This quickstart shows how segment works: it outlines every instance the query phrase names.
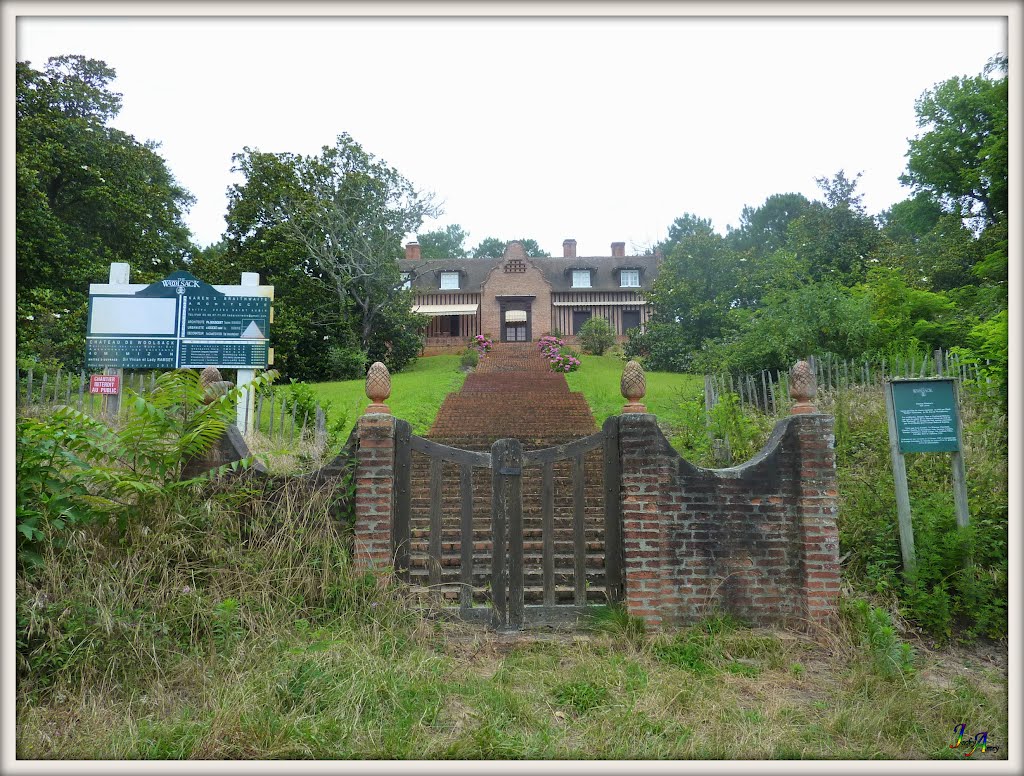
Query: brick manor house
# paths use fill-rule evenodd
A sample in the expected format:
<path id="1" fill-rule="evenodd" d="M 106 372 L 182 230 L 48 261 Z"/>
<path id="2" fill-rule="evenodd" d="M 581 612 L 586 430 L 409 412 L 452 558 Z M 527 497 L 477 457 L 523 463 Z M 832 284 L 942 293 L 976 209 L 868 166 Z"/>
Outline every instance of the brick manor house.
<path id="1" fill-rule="evenodd" d="M 609 321 L 618 340 L 623 342 L 627 329 L 645 326 L 650 313 L 640 291 L 649 290 L 658 273 L 660 255 L 625 256 L 625 242 L 611 243 L 611 256 L 576 256 L 576 240 L 564 240 L 562 258 L 527 258 L 521 242 L 510 242 L 501 259 L 445 259 L 421 260 L 418 242 L 407 243 L 405 259 L 398 264 L 415 296 L 414 310 L 433 317 L 426 331 L 424 347 L 429 350 L 464 346 L 468 339 L 482 333 L 502 342 L 532 342 L 555 329 L 571 339 L 588 319 L 597 315 Z"/>

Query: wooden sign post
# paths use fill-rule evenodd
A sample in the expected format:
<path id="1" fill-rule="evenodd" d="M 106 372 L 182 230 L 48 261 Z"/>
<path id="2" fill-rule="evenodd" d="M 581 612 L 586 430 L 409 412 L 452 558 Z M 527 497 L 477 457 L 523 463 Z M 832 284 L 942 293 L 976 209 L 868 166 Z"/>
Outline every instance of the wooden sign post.
<path id="1" fill-rule="evenodd" d="M 962 455 L 962 429 L 959 411 L 959 398 L 955 380 L 948 378 L 928 378 L 924 379 L 895 379 L 886 382 L 884 390 L 888 423 L 890 451 L 896 491 L 899 532 L 904 571 L 911 572 L 916 566 L 909 494 L 904 456 L 908 452 L 951 452 L 956 518 L 959 527 L 966 527 L 969 523 L 965 468 Z"/>

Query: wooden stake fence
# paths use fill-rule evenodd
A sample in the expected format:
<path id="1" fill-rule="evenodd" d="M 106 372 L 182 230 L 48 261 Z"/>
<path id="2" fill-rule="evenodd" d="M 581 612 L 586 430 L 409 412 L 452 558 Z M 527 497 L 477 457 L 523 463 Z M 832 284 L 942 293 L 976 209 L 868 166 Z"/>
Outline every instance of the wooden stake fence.
<path id="1" fill-rule="evenodd" d="M 33 369 L 19 371 L 16 389 L 16 403 L 19 408 L 28 407 L 41 408 L 65 405 L 95 417 L 100 416 L 104 408 L 103 396 L 89 392 L 89 374 L 83 369 L 77 375 L 59 368 L 56 373 L 42 372 L 41 376 Z M 327 445 L 326 414 L 317 401 L 313 413 L 313 427 L 309 426 L 310 412 L 304 411 L 300 418 L 298 402 L 271 392 L 265 409 L 266 394 L 257 397 L 254 413 L 254 429 L 282 445 L 295 446 L 308 439 L 319 455 Z M 156 371 L 125 374 L 122 389 L 128 388 L 144 397 L 155 389 L 157 375 Z"/>
<path id="2" fill-rule="evenodd" d="M 991 397 L 994 391 L 991 379 L 981 368 L 990 366 L 990 362 L 965 361 L 956 353 L 941 349 L 923 356 L 912 352 L 909 356 L 896 356 L 893 360 L 883 359 L 877 362 L 839 359 L 829 354 L 808 357 L 817 378 L 819 395 L 866 387 L 881 387 L 885 381 L 894 377 L 954 377 L 964 384 L 972 384 Z M 704 375 L 705 410 L 709 413 L 725 392 L 735 394 L 742 410 L 755 409 L 775 418 L 789 413 L 791 403 L 788 392 L 788 373 L 784 370 L 777 371 L 765 370 L 755 374 L 737 375 L 730 373 Z"/>

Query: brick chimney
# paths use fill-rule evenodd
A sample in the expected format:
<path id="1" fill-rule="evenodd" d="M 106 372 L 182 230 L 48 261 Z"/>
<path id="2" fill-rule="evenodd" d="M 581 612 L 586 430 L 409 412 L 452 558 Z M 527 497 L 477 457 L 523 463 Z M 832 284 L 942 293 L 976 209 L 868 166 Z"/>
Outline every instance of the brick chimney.
<path id="1" fill-rule="evenodd" d="M 563 257 L 572 258 L 576 257 L 576 240 L 572 239 L 567 239 L 563 241 Z"/>
<path id="2" fill-rule="evenodd" d="M 625 242 L 612 242 L 611 245 L 611 253 L 612 257 L 625 257 Z"/>
<path id="3" fill-rule="evenodd" d="M 415 240 L 406 244 L 405 249 L 405 258 L 408 260 L 419 260 L 421 257 L 419 244 Z"/>

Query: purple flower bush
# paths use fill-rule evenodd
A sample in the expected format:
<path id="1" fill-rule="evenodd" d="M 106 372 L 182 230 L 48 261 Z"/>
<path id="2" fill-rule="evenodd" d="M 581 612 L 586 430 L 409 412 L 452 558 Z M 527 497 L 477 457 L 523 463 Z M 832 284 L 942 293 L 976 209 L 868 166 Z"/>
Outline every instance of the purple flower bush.
<path id="1" fill-rule="evenodd" d="M 476 335 L 471 344 L 476 348 L 480 358 L 482 358 L 493 348 L 493 341 L 481 334 Z"/>
<path id="2" fill-rule="evenodd" d="M 565 345 L 564 340 L 549 335 L 540 338 L 538 346 L 543 356 L 548 360 L 551 370 L 561 373 L 567 373 L 579 370 L 582 361 L 575 355 L 570 353 L 563 354 L 561 350 Z"/>
<path id="3" fill-rule="evenodd" d="M 564 341 L 554 336 L 547 335 L 540 338 L 538 345 L 541 352 L 548 360 L 553 355 L 557 355 L 562 347 L 564 347 Z"/>

